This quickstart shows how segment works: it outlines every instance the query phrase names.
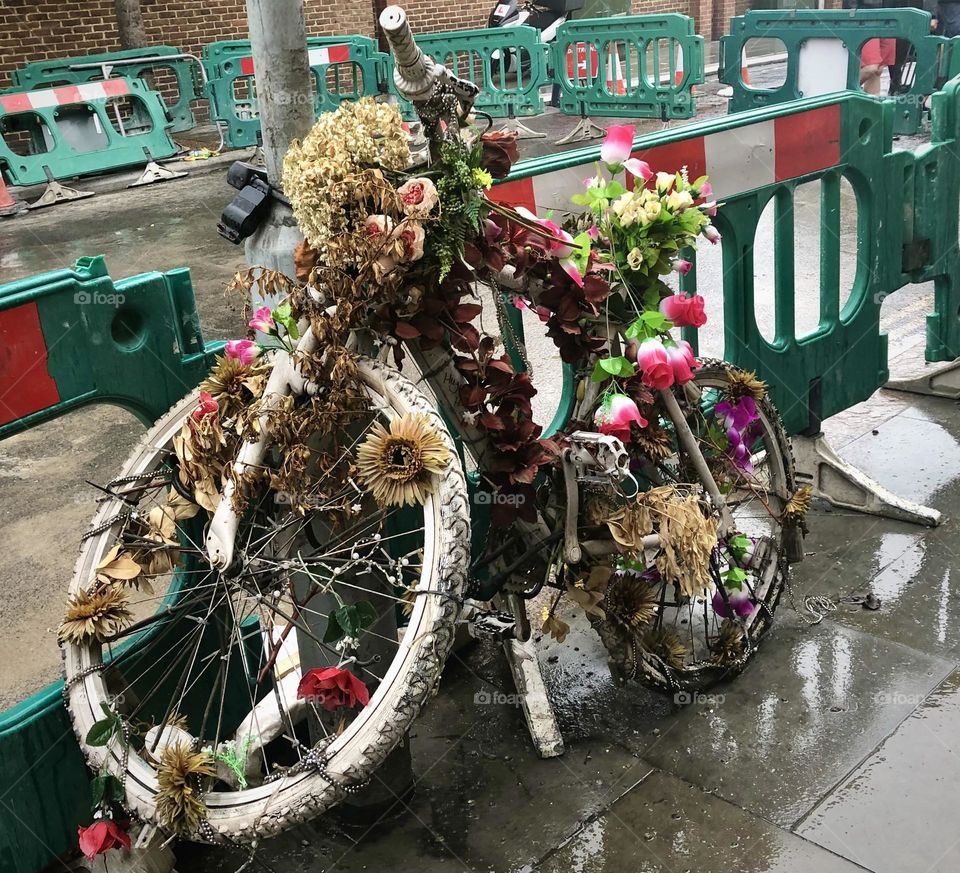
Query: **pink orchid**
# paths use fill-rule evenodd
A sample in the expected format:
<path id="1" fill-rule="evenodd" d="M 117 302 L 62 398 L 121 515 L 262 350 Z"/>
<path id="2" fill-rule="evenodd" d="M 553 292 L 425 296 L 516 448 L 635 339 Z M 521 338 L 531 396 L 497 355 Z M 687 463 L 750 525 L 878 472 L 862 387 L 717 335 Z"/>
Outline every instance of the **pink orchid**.
<path id="1" fill-rule="evenodd" d="M 202 422 L 207 416 L 217 414 L 219 407 L 217 400 L 208 392 L 204 391 L 200 391 L 198 404 L 197 408 L 192 411 L 191 416 L 195 422 Z"/>
<path id="2" fill-rule="evenodd" d="M 226 355 L 228 359 L 238 360 L 242 365 L 247 365 L 253 362 L 260 354 L 262 350 L 258 344 L 250 340 L 227 340 L 225 347 Z"/>
<path id="3" fill-rule="evenodd" d="M 697 294 L 687 297 L 682 293 L 672 295 L 661 300 L 659 308 L 661 313 L 678 327 L 702 327 L 707 321 L 704 309 L 704 300 L 702 296 Z"/>
<path id="4" fill-rule="evenodd" d="M 687 275 L 693 267 L 693 263 L 691 261 L 683 259 L 677 259 L 672 262 L 671 267 L 672 270 L 682 275 Z"/>
<path id="5" fill-rule="evenodd" d="M 264 333 L 272 333 L 276 327 L 270 308 L 267 306 L 257 308 L 247 325 L 254 330 Z"/>
<path id="6" fill-rule="evenodd" d="M 696 359 L 690 346 L 686 341 L 680 340 L 675 346 L 665 347 L 666 354 L 673 373 L 673 377 L 676 384 L 683 384 L 690 381 L 693 377 L 693 370 L 699 367 L 700 363 Z"/>
<path id="7" fill-rule="evenodd" d="M 648 422 L 641 414 L 634 400 L 624 394 L 608 394 L 596 411 L 594 417 L 594 422 L 599 432 L 619 438 L 622 442 L 627 443 L 631 441 L 631 435 L 630 422 L 637 422 L 641 428 L 647 426 Z"/>
<path id="8" fill-rule="evenodd" d="M 637 358 L 636 362 L 641 372 L 641 380 L 643 384 L 653 389 L 662 390 L 669 388 L 674 382 L 674 368 L 670 361 L 667 350 L 660 339 L 650 338 L 641 343 L 637 350 Z"/>
<path id="9" fill-rule="evenodd" d="M 711 183 L 707 180 L 700 188 L 698 192 L 698 196 L 705 198 L 709 198 L 713 193 L 713 189 Z"/>
<path id="10" fill-rule="evenodd" d="M 717 213 L 718 205 L 716 201 L 710 201 L 701 205 L 700 208 L 704 213 L 711 217 L 715 217 Z"/>
<path id="11" fill-rule="evenodd" d="M 607 128 L 607 133 L 601 148 L 601 160 L 608 165 L 614 165 L 623 164 L 630 156 L 632 149 L 635 129 L 635 125 L 612 125 Z"/>
<path id="12" fill-rule="evenodd" d="M 530 308 L 526 300 L 522 297 L 518 295 L 514 295 L 512 298 L 512 302 L 515 307 L 519 310 L 526 310 Z"/>
<path id="13" fill-rule="evenodd" d="M 598 226 L 594 224 L 587 228 L 586 232 L 591 240 L 596 241 L 599 237 L 599 230 Z"/>
<path id="14" fill-rule="evenodd" d="M 716 591 L 712 598 L 713 609 L 717 615 L 726 618 L 731 618 L 735 615 L 744 618 L 750 615 L 754 610 L 754 603 L 748 591 L 740 590 L 730 590 L 727 595 L 726 603 L 720 591 Z"/>
<path id="15" fill-rule="evenodd" d="M 722 239 L 720 232 L 711 224 L 704 227 L 702 231 L 703 236 L 712 244 L 715 245 Z"/>
<path id="16" fill-rule="evenodd" d="M 572 236 L 553 221 L 540 218 L 522 206 L 516 208 L 516 212 L 529 221 L 539 225 L 550 232 L 542 236 L 548 252 L 559 259 L 569 258 L 574 248 L 569 244 L 573 242 Z"/>
<path id="17" fill-rule="evenodd" d="M 653 178 L 654 174 L 647 162 L 634 158 L 630 158 L 622 162 L 624 167 L 628 173 L 643 180 L 645 182 Z"/>

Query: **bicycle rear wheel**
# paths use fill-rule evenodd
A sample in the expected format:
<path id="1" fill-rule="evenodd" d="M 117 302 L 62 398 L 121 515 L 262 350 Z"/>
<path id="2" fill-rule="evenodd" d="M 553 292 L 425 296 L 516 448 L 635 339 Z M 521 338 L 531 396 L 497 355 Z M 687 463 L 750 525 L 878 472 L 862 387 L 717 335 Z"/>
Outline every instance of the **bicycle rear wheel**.
<path id="1" fill-rule="evenodd" d="M 70 584 L 71 609 L 98 596 L 109 599 L 96 634 L 64 633 L 66 700 L 76 733 L 92 768 L 111 773 L 124 784 L 124 806 L 135 815 L 192 838 L 254 840 L 316 816 L 362 785 L 398 744 L 436 684 L 451 645 L 469 560 L 469 515 L 464 478 L 452 440 L 431 400 L 398 372 L 361 359 L 358 370 L 370 407 L 356 410 L 351 422 L 309 445 L 309 463 L 323 454 L 349 473 L 332 494 L 318 487 L 318 504 L 301 514 L 280 492 L 267 488 L 245 508 L 236 540 L 238 560 L 224 575 L 210 568 L 202 545 L 209 514 L 186 499 L 173 442 L 198 407 L 195 396 L 185 398 L 155 425 L 129 459 L 94 518 Z M 379 505 L 364 487 L 357 460 L 362 446 L 382 446 L 384 435 L 399 421 L 410 422 L 446 461 L 424 489 L 422 505 Z M 105 746 L 91 736 L 91 727 L 112 718 L 116 727 Z M 186 796 L 171 785 L 179 775 L 193 791 Z M 268 454 L 265 474 L 282 461 Z M 326 474 L 321 464 L 313 475 L 319 484 Z"/>

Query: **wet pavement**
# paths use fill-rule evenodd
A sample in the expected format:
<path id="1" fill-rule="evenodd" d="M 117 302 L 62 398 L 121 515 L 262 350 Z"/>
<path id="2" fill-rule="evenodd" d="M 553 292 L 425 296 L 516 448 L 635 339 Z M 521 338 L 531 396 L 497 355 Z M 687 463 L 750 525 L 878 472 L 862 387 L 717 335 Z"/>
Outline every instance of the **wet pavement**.
<path id="1" fill-rule="evenodd" d="M 610 873 L 728 873 L 853 873 L 956 873 L 960 868 L 960 589 L 955 515 L 960 504 L 960 408 L 952 402 L 884 392 L 825 424 L 842 455 L 900 495 L 925 502 L 943 511 L 948 520 L 935 530 L 818 507 L 811 511 L 807 553 L 758 656 L 740 677 L 685 705 L 642 688 L 618 689 L 611 680 L 602 648 L 586 622 L 575 617 L 565 644 L 543 639 L 538 650 L 566 744 L 564 757 L 543 761 L 534 754 L 502 653 L 494 644 L 476 644 L 453 655 L 439 691 L 411 735 L 416 790 L 393 813 L 358 827 L 331 816 L 262 845 L 249 869 L 293 873 L 378 870 Z M 0 443 L 0 518 L 9 559 L 0 566 L 0 664 L 25 663 L 16 681 L 4 685 L 2 702 L 10 703 L 46 682 L 60 668 L 53 637 L 80 533 L 93 510 L 85 478 L 101 482 L 116 470 L 143 429 L 124 412 L 100 407 Z M 228 338 L 240 327 L 236 304 L 223 298 L 222 287 L 243 261 L 241 250 L 218 239 L 213 226 L 232 192 L 219 171 L 133 193 L 121 191 L 0 225 L 0 281 L 70 265 L 79 256 L 104 253 L 114 277 L 190 265 L 206 338 Z M 932 288 L 914 285 L 891 297 L 882 310 L 894 373 L 922 367 L 924 316 L 931 308 Z M 181 845 L 179 873 L 234 873 L 247 859 L 242 852 Z M 720 262 L 702 265 L 701 280 L 711 316 L 718 316 Z M 550 350 L 530 342 L 539 380 L 551 381 Z M 798 295 L 798 323 L 816 324 L 815 295 Z M 825 597 L 833 607 L 818 624 L 803 604 L 807 596 Z M 797 209 L 798 240 L 816 227 L 816 208 Z M 720 318 L 714 317 L 703 339 L 708 352 L 719 353 Z M 843 251 L 853 252 L 855 217 L 841 226 Z M 573 122 L 556 116 L 530 123 L 554 130 Z M 719 107 L 714 85 L 705 89 L 704 107 Z M 881 599 L 877 611 L 860 605 L 868 592 Z M 768 230 L 762 230 L 757 246 L 769 249 Z"/>

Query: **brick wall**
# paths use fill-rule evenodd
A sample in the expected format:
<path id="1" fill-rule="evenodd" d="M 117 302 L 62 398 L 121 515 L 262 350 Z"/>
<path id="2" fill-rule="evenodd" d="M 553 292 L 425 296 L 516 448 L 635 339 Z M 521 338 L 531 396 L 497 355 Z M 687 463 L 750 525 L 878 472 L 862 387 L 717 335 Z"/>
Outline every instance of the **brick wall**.
<path id="1" fill-rule="evenodd" d="M 119 50 L 113 0 L 0 0 L 0 88 L 9 87 L 9 72 L 31 61 Z M 191 53 L 199 53 L 203 45 L 217 40 L 247 38 L 244 0 L 140 0 L 149 39 L 155 44 L 171 44 Z M 494 0 L 405 0 L 404 5 L 415 31 L 425 32 L 485 26 Z M 313 35 L 354 34 L 373 35 L 372 0 L 305 0 L 308 32 Z M 692 6 L 709 2 L 711 8 L 733 0 L 631 0 L 636 13 L 676 12 L 697 15 Z"/>

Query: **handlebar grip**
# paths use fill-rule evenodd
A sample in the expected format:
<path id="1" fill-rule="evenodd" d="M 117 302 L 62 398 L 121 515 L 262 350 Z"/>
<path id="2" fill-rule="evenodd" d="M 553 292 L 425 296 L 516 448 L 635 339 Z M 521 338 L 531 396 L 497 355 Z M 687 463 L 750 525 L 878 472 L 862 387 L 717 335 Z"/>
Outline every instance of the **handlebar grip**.
<path id="1" fill-rule="evenodd" d="M 395 59 L 395 82 L 400 92 L 409 99 L 422 99 L 432 88 L 435 77 L 432 63 L 417 46 L 404 10 L 398 5 L 389 5 L 380 13 L 379 22 Z"/>

